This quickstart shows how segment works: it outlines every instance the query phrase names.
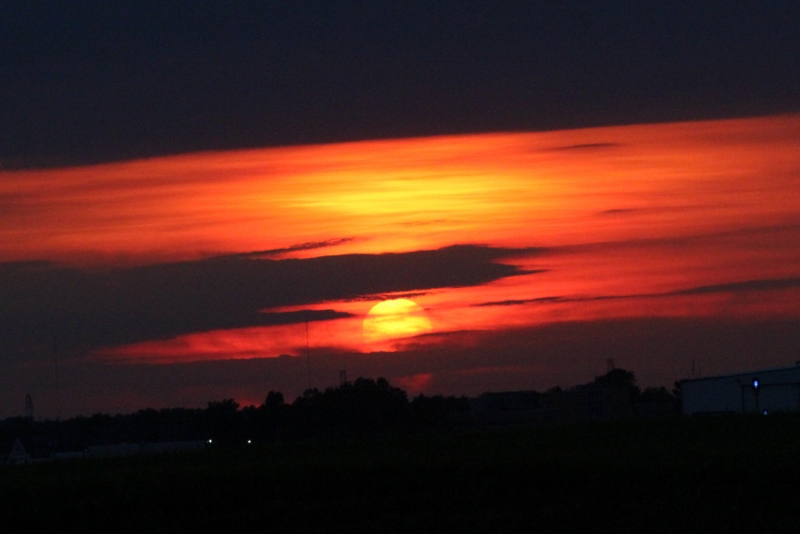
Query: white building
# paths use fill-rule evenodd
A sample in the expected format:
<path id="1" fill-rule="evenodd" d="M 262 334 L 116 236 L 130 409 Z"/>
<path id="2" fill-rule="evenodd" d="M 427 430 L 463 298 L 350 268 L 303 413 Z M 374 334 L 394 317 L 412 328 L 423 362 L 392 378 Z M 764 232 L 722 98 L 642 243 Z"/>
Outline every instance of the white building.
<path id="1" fill-rule="evenodd" d="M 684 380 L 680 382 L 682 406 L 682 412 L 686 415 L 708 413 L 758 413 L 800 410 L 800 361 L 796 366 L 774 369 L 769 369 L 729 375 Z"/>
<path id="2" fill-rule="evenodd" d="M 8 464 L 19 464 L 28 462 L 30 458 L 24 447 L 18 438 L 14 442 L 10 453 L 7 460 Z"/>

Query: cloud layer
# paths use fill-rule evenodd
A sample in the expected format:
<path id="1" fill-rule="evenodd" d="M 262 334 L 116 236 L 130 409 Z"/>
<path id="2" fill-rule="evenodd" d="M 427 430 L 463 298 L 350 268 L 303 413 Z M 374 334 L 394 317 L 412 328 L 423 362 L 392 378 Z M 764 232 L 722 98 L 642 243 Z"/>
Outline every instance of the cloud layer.
<path id="1" fill-rule="evenodd" d="M 220 256 L 210 259 L 95 271 L 55 266 L 45 262 L 21 262 L 0 264 L 0 316 L 3 326 L 0 336 L 0 344 L 20 350 L 26 345 L 48 343 L 56 336 L 68 347 L 87 349 L 112 346 L 213 330 L 272 325 L 346 317 L 346 313 L 329 310 L 301 312 L 264 312 L 272 308 L 346 300 L 387 293 L 417 291 L 436 288 L 474 286 L 527 272 L 515 266 L 495 263 L 514 250 L 481 246 L 453 246 L 436 250 L 393 254 L 328 256 L 306 259 L 253 259 L 245 255 Z"/>
<path id="2" fill-rule="evenodd" d="M 438 347 L 410 348 L 406 351 L 368 354 L 319 348 L 310 350 L 310 362 L 305 355 L 153 365 L 149 364 L 99 364 L 95 362 L 62 362 L 60 370 L 60 413 L 127 412 L 145 407 L 204 406 L 207 401 L 233 397 L 244 404 L 263 402 L 268 390 L 281 390 L 290 402 L 309 386 L 321 388 L 338 385 L 339 371 L 346 370 L 348 378 L 382 376 L 412 393 L 476 395 L 484 391 L 537 389 L 541 391 L 558 384 L 566 388 L 605 373 L 608 358 L 617 366 L 634 371 L 641 386 L 664 385 L 671 387 L 675 380 L 696 376 L 792 365 L 800 349 L 800 322 L 789 320 L 747 321 L 687 318 L 648 318 L 554 323 L 535 327 L 492 332 L 464 332 L 449 334 L 449 342 Z M 39 414 L 55 416 L 56 395 L 52 361 L 26 367 L 0 360 L 0 418 L 22 412 L 25 393 L 32 393 Z"/>

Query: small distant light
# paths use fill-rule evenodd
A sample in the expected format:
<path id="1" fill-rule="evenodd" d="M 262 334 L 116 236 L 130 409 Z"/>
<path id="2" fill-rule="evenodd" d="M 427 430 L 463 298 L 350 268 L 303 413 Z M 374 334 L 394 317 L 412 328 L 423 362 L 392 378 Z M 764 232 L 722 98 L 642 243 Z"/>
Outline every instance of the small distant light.
<path id="1" fill-rule="evenodd" d="M 758 389 L 759 387 L 759 380 L 757 379 L 753 379 L 752 385 L 754 389 Z"/>
<path id="2" fill-rule="evenodd" d="M 207 442 L 208 444 L 212 444 L 213 442 L 213 440 L 212 439 L 208 439 Z"/>
<path id="3" fill-rule="evenodd" d="M 768 415 L 768 411 L 766 409 L 764 410 L 763 411 L 763 415 Z"/>
<path id="4" fill-rule="evenodd" d="M 249 438 L 247 441 L 248 444 L 251 444 L 252 442 Z"/>

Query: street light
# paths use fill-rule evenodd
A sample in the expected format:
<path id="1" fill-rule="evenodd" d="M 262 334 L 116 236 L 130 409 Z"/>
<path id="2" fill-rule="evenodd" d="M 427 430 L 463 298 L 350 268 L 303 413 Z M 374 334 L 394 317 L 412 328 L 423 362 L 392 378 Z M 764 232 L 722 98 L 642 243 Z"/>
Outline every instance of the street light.
<path id="1" fill-rule="evenodd" d="M 756 413 L 760 413 L 759 402 L 759 394 L 760 390 L 759 387 L 760 386 L 758 378 L 752 378 L 752 386 L 754 395 L 755 405 L 755 409 Z"/>

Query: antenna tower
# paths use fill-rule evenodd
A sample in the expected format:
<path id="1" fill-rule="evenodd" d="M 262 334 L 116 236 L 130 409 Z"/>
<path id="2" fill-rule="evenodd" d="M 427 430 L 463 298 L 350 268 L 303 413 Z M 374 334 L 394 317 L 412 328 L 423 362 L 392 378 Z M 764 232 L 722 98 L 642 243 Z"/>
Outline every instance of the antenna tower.
<path id="1" fill-rule="evenodd" d="M 59 368 L 58 353 L 57 336 L 54 335 L 53 340 L 53 348 L 55 368 L 56 401 L 56 409 L 57 415 L 56 419 L 60 421 L 60 389 Z"/>
<path id="2" fill-rule="evenodd" d="M 308 313 L 306 310 L 305 314 L 306 324 L 306 346 L 307 368 L 307 376 L 308 388 L 311 389 L 311 372 L 310 357 L 309 334 L 309 322 Z"/>

